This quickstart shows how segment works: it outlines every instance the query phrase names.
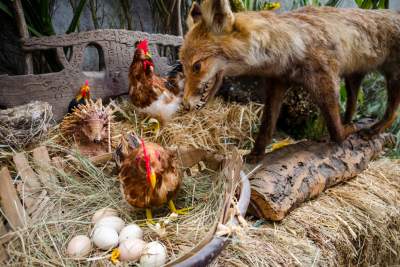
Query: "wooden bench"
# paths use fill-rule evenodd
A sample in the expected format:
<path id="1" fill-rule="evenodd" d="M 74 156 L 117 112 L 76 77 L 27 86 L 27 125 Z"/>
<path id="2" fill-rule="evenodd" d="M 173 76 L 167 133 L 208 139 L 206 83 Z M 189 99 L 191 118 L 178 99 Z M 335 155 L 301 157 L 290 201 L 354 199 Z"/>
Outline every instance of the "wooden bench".
<path id="1" fill-rule="evenodd" d="M 69 102 L 76 94 L 81 85 L 88 79 L 91 87 L 91 93 L 94 98 L 100 97 L 105 99 L 127 93 L 128 89 L 128 71 L 135 49 L 135 42 L 148 38 L 150 51 L 152 54 L 156 72 L 164 76 L 169 69 L 169 63 L 176 58 L 178 49 L 182 42 L 182 37 L 133 31 L 107 29 L 109 30 L 99 30 L 46 37 L 25 39 L 22 43 L 23 48 L 27 53 L 41 50 L 55 50 L 56 59 L 62 65 L 62 70 L 58 72 L 32 75 L 18 75 L 14 76 L 0 75 L 0 105 L 7 108 L 28 103 L 33 100 L 39 100 L 47 102 L 53 106 L 53 112 L 55 120 L 60 120 L 66 113 Z M 89 72 L 82 70 L 85 51 L 88 46 L 97 48 L 99 56 L 99 71 Z"/>

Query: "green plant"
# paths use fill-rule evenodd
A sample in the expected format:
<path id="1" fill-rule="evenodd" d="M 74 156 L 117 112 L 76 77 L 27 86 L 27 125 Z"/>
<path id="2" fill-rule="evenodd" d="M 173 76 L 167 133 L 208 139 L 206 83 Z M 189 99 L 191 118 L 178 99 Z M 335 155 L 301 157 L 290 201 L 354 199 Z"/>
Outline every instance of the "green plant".
<path id="1" fill-rule="evenodd" d="M 389 0 L 355 0 L 355 2 L 358 6 L 359 7 L 365 9 L 378 9 L 380 8 L 385 9 L 389 8 Z"/>
<path id="2" fill-rule="evenodd" d="M 47 36 L 54 35 L 55 33 L 52 23 L 52 16 L 51 11 L 54 5 L 54 0 L 23 0 L 22 3 L 24 14 L 28 29 L 32 35 L 37 36 Z M 66 32 L 66 33 L 70 33 L 75 31 L 79 23 L 79 19 L 81 15 L 87 0 L 80 0 L 73 17 Z M 0 0 L 0 10 L 9 16 L 13 18 L 14 17 L 13 13 L 9 8 L 9 4 L 13 1 L 9 0 Z"/>
<path id="3" fill-rule="evenodd" d="M 364 117 L 371 117 L 378 120 L 382 118 L 386 110 L 387 97 L 385 85 L 385 81 L 382 75 L 376 73 L 372 73 L 367 76 L 363 82 L 362 87 L 364 92 L 364 96 L 365 100 L 358 103 L 359 106 L 356 119 Z M 388 154 L 393 157 L 400 158 L 400 108 L 397 112 L 397 117 L 388 131 L 395 135 L 397 138 L 397 143 L 393 149 Z"/>
<path id="4" fill-rule="evenodd" d="M 24 15 L 27 27 L 31 35 L 39 37 L 42 36 L 50 36 L 56 34 L 52 23 L 52 12 L 54 5 L 54 0 L 25 0 L 21 1 Z M 56 53 L 54 50 L 45 50 L 33 53 L 36 73 L 42 73 L 62 70 L 60 64 L 57 60 Z M 74 32 L 79 24 L 79 20 L 87 0 L 79 0 L 79 2 L 75 9 L 75 11 L 66 33 Z M 0 11 L 6 14 L 14 20 L 14 13 L 8 8 L 12 5 L 12 0 L 0 0 Z M 68 49 L 65 49 L 66 54 Z"/>
<path id="5" fill-rule="evenodd" d="M 336 7 L 340 5 L 343 1 L 344 0 L 329 0 L 325 3 L 322 3 L 325 1 L 317 0 L 293 0 L 291 9 L 295 9 L 301 7 L 312 5 L 313 6 L 332 6 Z"/>

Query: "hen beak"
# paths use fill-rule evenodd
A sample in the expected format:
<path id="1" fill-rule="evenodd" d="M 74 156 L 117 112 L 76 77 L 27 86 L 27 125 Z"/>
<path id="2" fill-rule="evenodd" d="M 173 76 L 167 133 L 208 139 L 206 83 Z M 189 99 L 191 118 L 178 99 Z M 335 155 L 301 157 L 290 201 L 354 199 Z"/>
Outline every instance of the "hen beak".
<path id="1" fill-rule="evenodd" d="M 154 170 L 152 170 L 150 176 L 150 185 L 152 190 L 156 189 L 155 188 L 156 182 L 157 182 L 157 178 L 155 173 Z"/>

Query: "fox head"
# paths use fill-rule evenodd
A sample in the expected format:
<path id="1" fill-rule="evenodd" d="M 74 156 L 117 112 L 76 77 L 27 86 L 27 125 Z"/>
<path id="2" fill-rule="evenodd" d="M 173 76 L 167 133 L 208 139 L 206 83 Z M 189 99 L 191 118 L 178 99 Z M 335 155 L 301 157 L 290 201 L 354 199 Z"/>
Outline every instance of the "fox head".
<path id="1" fill-rule="evenodd" d="M 226 33 L 230 32 L 233 25 L 234 17 L 229 4 L 228 0 L 219 1 L 203 1 L 201 8 L 195 1 L 190 9 L 187 21 L 189 32 L 186 34 L 184 43 L 181 48 L 180 53 L 180 58 L 183 64 L 185 76 L 184 98 L 183 102 L 185 109 L 200 109 L 206 104 L 208 100 L 214 96 L 221 84 L 224 74 L 224 66 L 226 63 L 219 40 Z"/>
<path id="2" fill-rule="evenodd" d="M 189 12 L 187 22 L 189 30 L 184 39 L 179 55 L 184 69 L 185 80 L 183 104 L 186 109 L 200 109 L 216 94 L 224 76 L 253 75 L 268 75 L 272 76 L 280 74 L 286 70 L 293 58 L 298 58 L 303 54 L 305 47 L 301 38 L 301 33 L 296 29 L 296 25 L 284 24 L 275 13 L 270 11 L 233 13 L 228 0 L 204 0 L 200 7 L 195 1 Z"/>

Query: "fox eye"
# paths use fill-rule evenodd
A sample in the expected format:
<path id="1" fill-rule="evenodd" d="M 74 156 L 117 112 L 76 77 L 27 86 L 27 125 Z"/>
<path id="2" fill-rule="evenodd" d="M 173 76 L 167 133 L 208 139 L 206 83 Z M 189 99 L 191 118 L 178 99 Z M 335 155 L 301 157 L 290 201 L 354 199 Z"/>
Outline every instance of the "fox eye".
<path id="1" fill-rule="evenodd" d="M 197 61 L 193 66 L 192 69 L 193 67 L 193 72 L 195 73 L 199 73 L 201 69 L 201 62 Z"/>

